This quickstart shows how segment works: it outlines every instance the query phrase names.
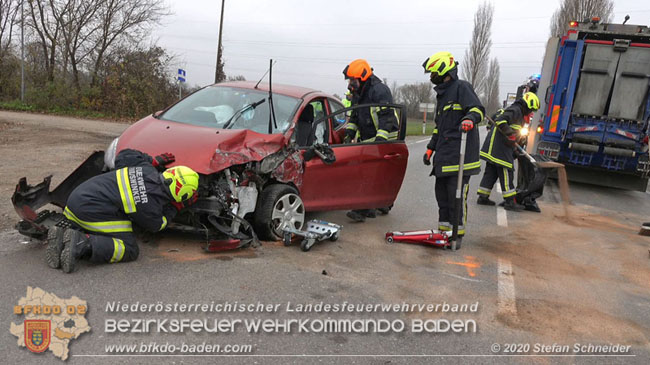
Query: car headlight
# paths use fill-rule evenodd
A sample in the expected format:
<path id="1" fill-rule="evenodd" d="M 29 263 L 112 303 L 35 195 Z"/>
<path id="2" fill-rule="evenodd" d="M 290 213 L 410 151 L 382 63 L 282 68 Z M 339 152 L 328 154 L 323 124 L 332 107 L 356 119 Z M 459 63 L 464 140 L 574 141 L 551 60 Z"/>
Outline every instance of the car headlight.
<path id="1" fill-rule="evenodd" d="M 115 168 L 115 160 L 117 147 L 119 139 L 119 137 L 117 137 L 111 142 L 105 151 L 104 160 L 105 166 L 112 170 Z"/>
<path id="2" fill-rule="evenodd" d="M 529 130 L 528 127 L 522 127 L 520 130 L 520 135 L 523 136 L 527 136 L 529 134 Z"/>

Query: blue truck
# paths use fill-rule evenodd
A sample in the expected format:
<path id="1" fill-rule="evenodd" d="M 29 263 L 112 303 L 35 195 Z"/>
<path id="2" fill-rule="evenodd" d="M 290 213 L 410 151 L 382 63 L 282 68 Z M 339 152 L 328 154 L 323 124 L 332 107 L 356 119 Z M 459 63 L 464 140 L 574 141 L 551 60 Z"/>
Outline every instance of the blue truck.
<path id="1" fill-rule="evenodd" d="M 597 18 L 581 22 L 571 22 L 568 33 L 562 37 L 553 37 L 548 41 L 543 66 L 539 92 L 542 103 L 540 111 L 533 121 L 538 128 L 532 137 L 531 151 L 565 164 L 570 180 L 631 190 L 646 191 L 650 169 L 650 161 L 648 153 L 648 126 L 650 118 L 650 30 L 647 26 L 603 23 Z"/>

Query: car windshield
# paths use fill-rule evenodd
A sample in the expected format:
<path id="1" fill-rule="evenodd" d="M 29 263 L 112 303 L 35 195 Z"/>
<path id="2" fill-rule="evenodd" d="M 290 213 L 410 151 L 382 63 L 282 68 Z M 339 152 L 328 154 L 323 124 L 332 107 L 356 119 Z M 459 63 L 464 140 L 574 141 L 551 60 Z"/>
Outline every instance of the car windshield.
<path id="1" fill-rule="evenodd" d="M 219 128 L 226 126 L 230 129 L 248 129 L 260 133 L 268 134 L 269 114 L 268 92 L 240 88 L 216 86 L 212 86 L 200 90 L 181 101 L 160 116 L 160 119 L 200 126 Z M 277 128 L 273 128 L 273 133 L 283 133 L 289 128 L 294 114 L 301 100 L 299 99 L 273 93 L 273 105 L 275 112 Z M 255 105 L 255 107 L 245 107 Z"/>

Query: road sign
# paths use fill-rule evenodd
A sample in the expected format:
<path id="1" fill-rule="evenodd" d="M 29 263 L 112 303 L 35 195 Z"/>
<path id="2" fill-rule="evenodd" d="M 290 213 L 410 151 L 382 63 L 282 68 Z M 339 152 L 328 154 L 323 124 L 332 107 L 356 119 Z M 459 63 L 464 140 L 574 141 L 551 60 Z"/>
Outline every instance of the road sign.
<path id="1" fill-rule="evenodd" d="M 436 104 L 434 103 L 420 103 L 419 106 L 419 111 L 422 112 L 434 112 Z"/>
<path id="2" fill-rule="evenodd" d="M 178 74 L 177 78 L 179 82 L 185 82 L 186 72 L 185 70 L 179 68 L 178 70 Z"/>
<path id="3" fill-rule="evenodd" d="M 516 99 L 516 95 L 518 94 L 512 93 L 507 93 L 506 100 L 504 100 L 504 108 L 510 106 Z"/>

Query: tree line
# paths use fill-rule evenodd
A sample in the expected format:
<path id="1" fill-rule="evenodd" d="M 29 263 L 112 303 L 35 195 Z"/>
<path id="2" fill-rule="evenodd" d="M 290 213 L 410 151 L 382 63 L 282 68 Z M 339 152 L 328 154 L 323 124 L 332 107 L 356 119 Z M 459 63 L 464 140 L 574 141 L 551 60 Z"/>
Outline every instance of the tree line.
<path id="1" fill-rule="evenodd" d="M 25 103 L 38 109 L 89 110 L 112 116 L 138 116 L 158 110 L 172 102 L 177 94 L 177 87 L 168 75 L 169 66 L 174 58 L 162 48 L 143 41 L 149 33 L 169 12 L 162 0 L 25 0 L 0 0 L 0 101 L 19 100 L 21 92 L 21 55 L 20 28 L 24 28 Z"/>
<path id="2" fill-rule="evenodd" d="M 459 77 L 471 83 L 489 115 L 495 113 L 502 105 L 499 95 L 500 66 L 496 57 L 490 58 L 490 52 L 492 45 L 491 34 L 494 12 L 494 4 L 485 2 L 479 5 L 474 17 L 474 26 L 469 46 L 460 62 Z M 613 15 L 613 0 L 562 0 L 558 8 L 552 16 L 550 26 L 550 35 L 554 37 L 565 35 L 572 20 L 584 21 L 598 16 L 605 23 L 611 22 Z M 422 114 L 419 110 L 419 103 L 435 103 L 435 93 L 431 84 L 427 82 L 408 84 L 399 86 L 393 82 L 391 90 L 396 101 L 406 105 L 409 118 L 421 118 Z M 531 74 L 537 72 L 542 70 L 531 70 Z"/>

